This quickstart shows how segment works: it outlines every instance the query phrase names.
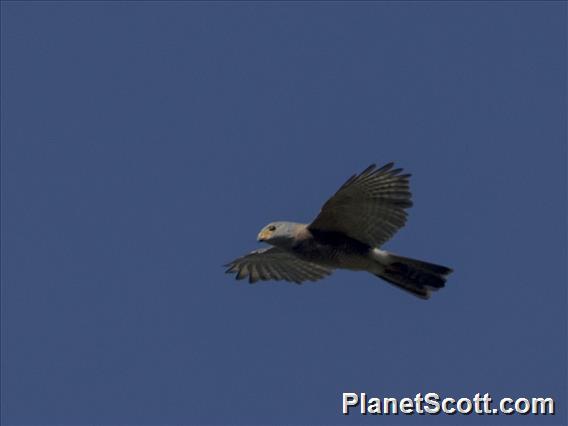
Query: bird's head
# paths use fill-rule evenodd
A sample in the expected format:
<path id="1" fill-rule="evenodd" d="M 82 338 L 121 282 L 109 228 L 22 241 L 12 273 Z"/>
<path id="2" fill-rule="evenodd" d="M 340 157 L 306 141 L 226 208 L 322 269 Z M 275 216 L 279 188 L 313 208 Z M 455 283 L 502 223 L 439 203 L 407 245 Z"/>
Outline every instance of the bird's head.
<path id="1" fill-rule="evenodd" d="M 285 247 L 290 245 L 294 240 L 294 228 L 296 224 L 288 222 L 272 222 L 265 226 L 259 233 L 257 238 L 259 242 L 265 242 L 272 245 Z"/>

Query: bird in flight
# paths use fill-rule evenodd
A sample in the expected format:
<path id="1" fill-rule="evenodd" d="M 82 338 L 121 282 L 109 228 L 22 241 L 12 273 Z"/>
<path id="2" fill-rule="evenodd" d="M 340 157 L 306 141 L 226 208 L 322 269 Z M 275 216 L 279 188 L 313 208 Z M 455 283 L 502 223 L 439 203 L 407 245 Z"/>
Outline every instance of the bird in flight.
<path id="1" fill-rule="evenodd" d="M 410 174 L 405 174 L 391 162 L 378 169 L 374 164 L 361 173 L 351 176 L 323 206 L 317 217 L 309 224 L 279 221 L 268 224 L 258 233 L 258 241 L 268 243 L 273 247 L 256 250 L 227 264 L 227 273 L 236 273 L 236 280 L 247 278 L 251 284 L 258 281 L 283 280 L 300 284 L 306 281 L 316 281 L 329 275 L 336 269 L 344 269 L 369 272 L 386 281 L 423 299 L 428 299 L 432 292 L 444 287 L 446 280 L 452 269 L 440 265 L 400 256 L 379 248 L 406 224 L 407 214 L 405 210 L 412 206 L 409 184 Z"/>

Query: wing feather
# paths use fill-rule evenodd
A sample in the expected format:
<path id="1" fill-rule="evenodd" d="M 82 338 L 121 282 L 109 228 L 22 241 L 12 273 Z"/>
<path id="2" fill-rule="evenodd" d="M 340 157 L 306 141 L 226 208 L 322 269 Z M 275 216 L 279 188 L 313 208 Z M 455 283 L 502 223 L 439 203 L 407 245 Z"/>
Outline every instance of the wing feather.
<path id="1" fill-rule="evenodd" d="M 309 229 L 325 231 L 340 232 L 354 239 L 374 247 L 379 247 L 394 235 L 406 222 L 407 214 L 405 210 L 412 206 L 411 195 L 409 187 L 409 180 L 410 174 L 400 174 L 404 169 L 394 167 L 392 162 L 377 169 L 375 165 L 370 166 L 359 174 L 351 176 L 329 200 L 325 203 L 316 219 L 309 225 Z"/>
<path id="2" fill-rule="evenodd" d="M 227 264 L 227 273 L 236 273 L 236 279 L 243 279 L 248 277 L 250 283 L 254 283 L 258 281 L 277 280 L 283 280 L 297 283 L 299 284 L 305 281 L 315 281 L 331 274 L 333 270 L 314 263 L 302 260 L 293 254 L 285 250 L 275 247 L 271 248 L 256 250 Z"/>

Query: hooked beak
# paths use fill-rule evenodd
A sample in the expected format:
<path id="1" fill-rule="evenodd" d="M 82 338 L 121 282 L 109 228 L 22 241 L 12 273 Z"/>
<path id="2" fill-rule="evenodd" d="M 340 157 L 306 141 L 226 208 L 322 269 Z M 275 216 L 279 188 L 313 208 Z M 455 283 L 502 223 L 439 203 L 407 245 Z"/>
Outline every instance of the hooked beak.
<path id="1" fill-rule="evenodd" d="M 269 237 L 270 236 L 270 232 L 267 230 L 262 230 L 258 235 L 257 240 L 260 242 L 266 241 Z"/>

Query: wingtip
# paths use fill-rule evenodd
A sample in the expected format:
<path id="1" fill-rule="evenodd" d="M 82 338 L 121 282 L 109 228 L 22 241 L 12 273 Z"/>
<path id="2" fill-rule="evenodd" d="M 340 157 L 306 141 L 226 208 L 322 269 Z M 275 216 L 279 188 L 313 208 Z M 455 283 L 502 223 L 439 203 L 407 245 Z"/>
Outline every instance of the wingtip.
<path id="1" fill-rule="evenodd" d="M 446 267 L 446 271 L 440 274 L 443 279 L 446 280 L 449 278 L 449 274 L 450 275 L 455 271 L 451 268 Z"/>
<path id="2" fill-rule="evenodd" d="M 363 172 L 360 173 L 362 174 L 367 173 L 375 169 L 376 167 L 376 163 L 374 163 L 370 164 Z"/>
<path id="3" fill-rule="evenodd" d="M 385 172 L 389 170 L 393 167 L 394 167 L 394 162 L 392 161 L 390 161 L 375 171 L 378 173 Z"/>

